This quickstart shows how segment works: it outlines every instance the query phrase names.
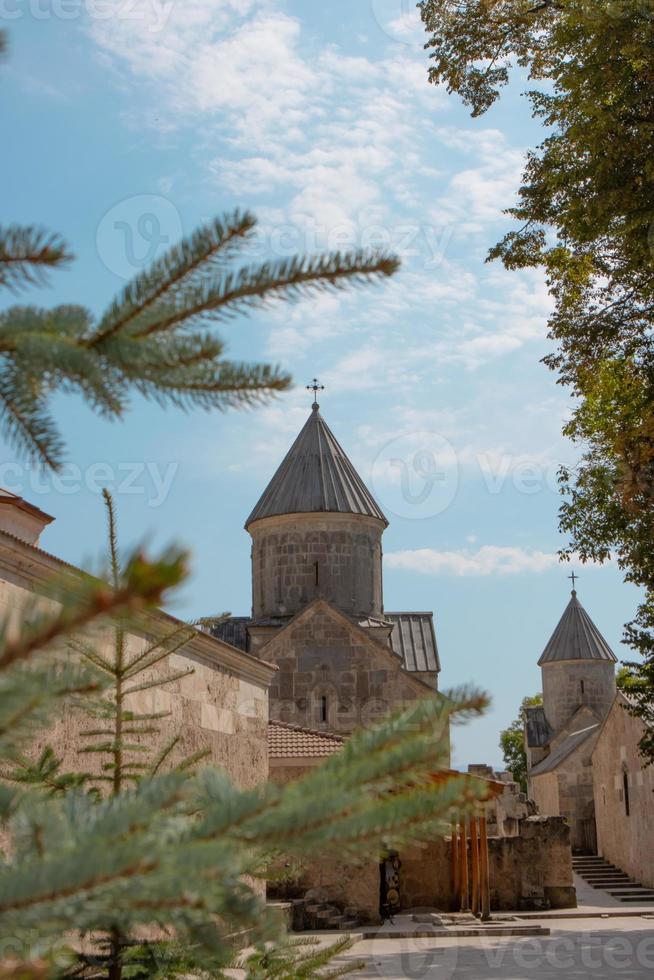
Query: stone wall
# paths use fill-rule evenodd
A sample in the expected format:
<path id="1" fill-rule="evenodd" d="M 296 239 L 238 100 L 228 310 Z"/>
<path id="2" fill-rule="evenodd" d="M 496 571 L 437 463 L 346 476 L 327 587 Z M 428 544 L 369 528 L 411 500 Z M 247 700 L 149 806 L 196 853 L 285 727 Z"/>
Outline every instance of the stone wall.
<path id="1" fill-rule="evenodd" d="M 643 768 L 643 760 L 638 751 L 638 743 L 643 733 L 643 726 L 640 720 L 632 717 L 625 709 L 626 699 L 619 693 L 607 718 L 596 744 L 592 757 L 598 846 L 598 853 L 645 886 L 654 887 L 654 822 L 653 817 L 654 767 Z M 625 776 L 627 785 L 629 809 L 628 816 L 625 796 Z"/>
<path id="2" fill-rule="evenodd" d="M 270 688 L 270 712 L 273 719 L 315 729 L 324 728 L 346 734 L 358 727 L 370 724 L 397 708 L 418 698 L 434 696 L 434 691 L 402 669 L 400 660 L 390 649 L 367 636 L 366 632 L 324 602 L 318 601 L 309 607 L 260 651 L 261 657 L 273 663 L 280 669 Z"/>
<path id="3" fill-rule="evenodd" d="M 576 896 L 573 884 L 569 829 L 563 819 L 532 816 L 520 821 L 520 833 L 511 837 L 489 837 L 489 864 L 491 911 L 497 912 L 576 907 Z M 433 909 L 445 912 L 459 910 L 459 897 L 453 894 L 451 872 L 451 839 L 447 837 L 400 851 L 400 906 L 403 911 L 414 909 Z M 371 860 L 351 867 L 344 863 L 318 862 L 304 865 L 299 881 L 299 892 L 320 887 L 324 900 L 343 907 L 356 907 L 367 921 L 379 922 L 379 865 Z"/>
<path id="4" fill-rule="evenodd" d="M 182 652 L 171 655 L 160 662 L 142 679 L 161 679 L 161 686 L 131 696 L 134 709 L 149 712 L 170 712 L 170 717 L 161 720 L 159 737 L 148 741 L 154 752 L 177 732 L 181 741 L 170 762 L 201 750 L 208 751 L 207 763 L 223 767 L 238 785 L 251 786 L 266 780 L 268 772 L 267 749 L 268 685 L 275 672 L 269 666 L 203 633 L 197 633 Z M 56 558 L 0 532 L 0 613 L 12 612 L 18 620 L 24 603 L 34 594 L 41 594 L 45 582 L 63 568 Z M 85 742 L 79 733 L 90 724 L 81 714 L 63 708 L 51 729 L 37 739 L 35 750 L 47 743 L 52 744 L 68 769 L 83 768 L 87 771 L 100 760 L 87 754 L 80 759 L 78 751 Z M 126 640 L 128 652 L 138 653 L 155 638 L 170 633 L 179 623 L 162 612 L 145 617 L 142 632 L 130 634 Z M 190 675 L 166 685 L 166 678 L 181 670 L 193 670 Z M 112 642 L 108 632 L 95 641 L 100 650 Z"/>
<path id="5" fill-rule="evenodd" d="M 560 815 L 559 791 L 559 782 L 556 772 L 550 772 L 532 778 L 530 784 L 530 795 L 533 800 L 540 814 L 553 816 Z"/>
<path id="6" fill-rule="evenodd" d="M 610 708 L 616 693 L 614 663 L 606 661 L 580 660 L 548 663 L 542 666 L 543 702 L 546 718 L 552 730 L 557 733 L 564 727 L 580 707 L 586 706 L 595 712 L 601 720 Z"/>
<path id="7" fill-rule="evenodd" d="M 582 851 L 594 849 L 593 801 L 594 797 L 591 755 L 598 735 L 594 735 L 559 763 L 553 772 L 529 777 L 530 794 L 536 803 L 540 813 L 547 816 L 563 816 L 570 826 L 570 840 L 572 849 Z"/>
<path id="8" fill-rule="evenodd" d="M 489 838 L 491 910 L 500 911 L 533 910 L 544 908 L 564 908 L 577 906 L 573 883 L 569 827 L 562 817 L 530 816 L 520 822 L 520 831 L 517 836 Z"/>
<path id="9" fill-rule="evenodd" d="M 400 885 L 401 907 L 406 910 L 420 908 L 437 909 L 445 912 L 451 909 L 453 900 L 451 876 L 451 840 L 444 838 L 435 841 L 403 850 L 400 855 L 402 866 L 400 870 Z"/>
<path id="10" fill-rule="evenodd" d="M 255 522 L 248 529 L 252 537 L 252 576 L 253 618 L 257 620 L 272 616 L 293 616 L 316 597 L 322 597 L 352 616 L 381 616 L 383 607 L 382 590 L 382 553 L 381 538 L 385 525 L 378 519 L 355 515 L 329 514 L 276 516 Z"/>

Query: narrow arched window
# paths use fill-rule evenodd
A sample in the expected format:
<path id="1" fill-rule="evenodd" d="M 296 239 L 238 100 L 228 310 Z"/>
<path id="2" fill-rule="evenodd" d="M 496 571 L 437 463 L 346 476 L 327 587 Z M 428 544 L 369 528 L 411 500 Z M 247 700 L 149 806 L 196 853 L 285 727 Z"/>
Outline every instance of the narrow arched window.
<path id="1" fill-rule="evenodd" d="M 314 583 L 317 588 L 319 584 L 319 563 L 315 561 L 314 566 Z"/>
<path id="2" fill-rule="evenodd" d="M 629 788 L 628 775 L 626 771 L 623 772 L 623 793 L 624 797 L 625 813 L 628 818 L 630 815 L 630 805 Z"/>
<path id="3" fill-rule="evenodd" d="M 322 723 L 327 723 L 328 719 L 328 713 L 327 698 L 324 694 L 320 699 L 320 719 Z"/>
<path id="4" fill-rule="evenodd" d="M 580 682 L 580 691 L 583 698 L 585 691 L 585 689 L 584 680 L 582 679 Z"/>

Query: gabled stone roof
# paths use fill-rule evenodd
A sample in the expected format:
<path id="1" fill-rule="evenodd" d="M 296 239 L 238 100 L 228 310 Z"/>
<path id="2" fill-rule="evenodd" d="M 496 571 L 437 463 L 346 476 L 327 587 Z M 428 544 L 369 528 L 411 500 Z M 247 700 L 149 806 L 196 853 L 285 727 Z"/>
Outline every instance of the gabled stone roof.
<path id="1" fill-rule="evenodd" d="M 319 412 L 319 406 L 315 404 L 310 416 L 246 522 L 246 528 L 255 521 L 272 516 L 301 513 L 346 513 L 374 517 L 387 524 L 387 520 Z"/>
<path id="2" fill-rule="evenodd" d="M 268 744 L 269 758 L 274 759 L 310 758 L 327 757 L 339 751 L 344 743 L 344 738 L 334 733 L 319 731 L 271 720 L 268 727 Z"/>
<path id="3" fill-rule="evenodd" d="M 593 735 L 598 733 L 600 724 L 596 722 L 570 734 L 544 759 L 531 769 L 530 776 L 534 777 L 553 771 L 570 755 Z"/>
<path id="4" fill-rule="evenodd" d="M 615 655 L 577 598 L 577 592 L 573 590 L 571 599 L 564 613 L 538 662 L 539 666 L 555 662 L 575 660 L 589 660 L 617 662 Z"/>

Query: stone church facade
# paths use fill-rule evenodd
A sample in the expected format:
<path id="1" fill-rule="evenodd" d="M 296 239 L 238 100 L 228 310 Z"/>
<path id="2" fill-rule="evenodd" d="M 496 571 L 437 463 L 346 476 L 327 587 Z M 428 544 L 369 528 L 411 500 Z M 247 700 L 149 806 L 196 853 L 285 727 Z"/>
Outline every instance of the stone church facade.
<path id="1" fill-rule="evenodd" d="M 274 720 L 318 731 L 329 731 L 345 735 L 418 698 L 431 697 L 437 692 L 440 664 L 431 612 L 388 613 L 383 606 L 382 536 L 389 524 L 314 403 L 310 416 L 245 523 L 252 540 L 252 616 L 217 624 L 213 634 L 278 667 L 270 689 L 270 717 Z"/>
<path id="2" fill-rule="evenodd" d="M 571 843 L 573 850 L 595 852 L 596 844 L 594 791 L 591 758 L 603 723 L 616 696 L 615 669 L 616 657 L 579 601 L 574 588 L 570 601 L 538 662 L 541 669 L 543 705 L 529 708 L 526 713 L 525 739 L 530 793 L 541 813 L 564 816 L 571 828 Z"/>
<path id="3" fill-rule="evenodd" d="M 654 766 L 646 767 L 638 747 L 645 730 L 642 722 L 629 713 L 629 696 L 616 689 L 615 656 L 573 591 L 571 599 L 539 661 L 542 673 L 543 705 L 526 709 L 525 738 L 530 794 L 543 815 L 564 816 L 570 827 L 572 849 L 583 854 L 597 855 L 646 888 L 654 889 L 654 827 L 652 821 L 652 794 L 654 790 Z"/>

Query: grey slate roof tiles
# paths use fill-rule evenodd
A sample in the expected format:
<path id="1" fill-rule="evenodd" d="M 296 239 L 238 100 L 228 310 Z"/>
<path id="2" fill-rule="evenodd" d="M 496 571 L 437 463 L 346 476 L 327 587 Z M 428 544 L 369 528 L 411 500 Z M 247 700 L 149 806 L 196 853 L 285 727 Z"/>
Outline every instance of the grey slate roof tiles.
<path id="1" fill-rule="evenodd" d="M 550 741 L 553 735 L 552 730 L 545 716 L 544 707 L 541 705 L 527 707 L 525 713 L 525 720 L 527 741 L 528 747 L 542 747 L 547 745 Z"/>
<path id="2" fill-rule="evenodd" d="M 255 521 L 268 517 L 299 513 L 348 513 L 374 517 L 388 524 L 385 517 L 321 415 L 316 406 L 246 522 L 246 528 Z"/>
<path id="3" fill-rule="evenodd" d="M 601 660 L 616 663 L 617 659 L 586 611 L 577 598 L 577 593 L 573 590 L 571 599 L 538 662 L 539 666 L 550 663 L 571 660 Z"/>
<path id="4" fill-rule="evenodd" d="M 248 638 L 247 627 L 251 621 L 249 617 L 231 617 L 227 619 L 210 625 L 210 632 L 212 636 L 232 646 L 247 652 L 248 646 Z"/>
<path id="5" fill-rule="evenodd" d="M 573 752 L 590 738 L 593 734 L 597 733 L 600 726 L 598 722 L 571 734 L 552 752 L 544 759 L 531 769 L 530 774 L 532 777 L 553 771 L 562 762 Z"/>
<path id="6" fill-rule="evenodd" d="M 384 612 L 384 618 L 393 623 L 394 627 L 390 635 L 390 643 L 393 651 L 401 657 L 405 669 L 413 672 L 430 671 L 435 672 L 440 671 L 440 663 L 433 622 L 433 613 L 412 612 L 388 613 Z"/>
<path id="7" fill-rule="evenodd" d="M 439 672 L 441 668 L 434 628 L 432 613 L 419 612 L 384 613 L 383 619 L 369 619 L 357 622 L 363 628 L 369 628 L 393 625 L 390 636 L 390 645 L 393 652 L 401 661 L 405 670 L 412 672 Z M 254 621 L 248 617 L 232 617 L 209 627 L 213 636 L 244 651 L 248 651 L 248 627 L 267 625 L 282 627 L 288 620 L 266 620 Z"/>

